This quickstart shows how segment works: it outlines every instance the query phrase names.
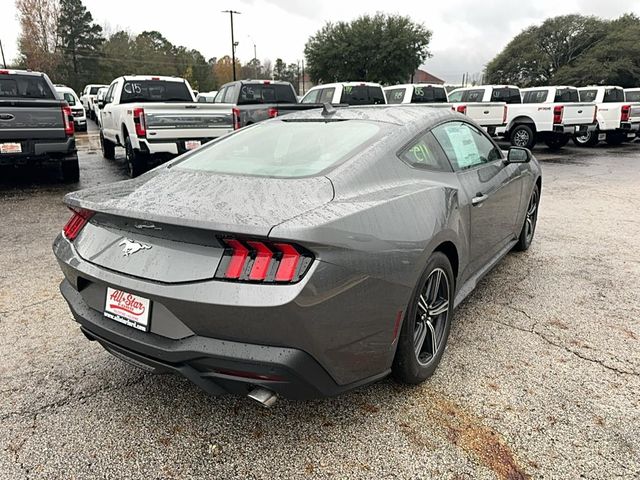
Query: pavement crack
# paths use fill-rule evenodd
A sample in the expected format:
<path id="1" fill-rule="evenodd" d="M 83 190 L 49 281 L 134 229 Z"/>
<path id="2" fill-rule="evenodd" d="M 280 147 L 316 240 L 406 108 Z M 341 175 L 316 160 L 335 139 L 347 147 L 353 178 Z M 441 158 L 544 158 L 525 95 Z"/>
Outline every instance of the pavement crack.
<path id="1" fill-rule="evenodd" d="M 10 314 L 13 313 L 24 310 L 31 307 L 43 304 L 56 299 L 57 297 L 58 296 L 53 296 L 48 298 L 27 304 L 19 308 L 2 311 L 0 311 L 0 315 Z"/>
<path id="2" fill-rule="evenodd" d="M 533 325 L 529 328 L 520 327 L 509 323 L 494 319 L 488 319 L 493 323 L 499 324 L 512 329 L 536 335 L 550 345 L 563 350 L 582 360 L 590 362 L 598 365 L 605 369 L 620 375 L 627 375 L 640 376 L 639 372 L 614 367 L 606 363 L 602 360 L 589 357 L 560 343 L 554 341 L 535 328 L 540 324 L 534 319 L 524 310 L 509 305 L 501 304 L 505 307 L 522 314 L 532 321 Z"/>

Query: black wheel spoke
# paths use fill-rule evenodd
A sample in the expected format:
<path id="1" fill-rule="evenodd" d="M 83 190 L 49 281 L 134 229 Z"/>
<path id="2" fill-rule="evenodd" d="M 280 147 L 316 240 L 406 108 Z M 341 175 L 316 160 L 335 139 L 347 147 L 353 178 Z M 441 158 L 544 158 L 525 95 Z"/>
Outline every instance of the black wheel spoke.
<path id="1" fill-rule="evenodd" d="M 413 341 L 414 352 L 419 363 L 424 365 L 434 359 L 438 353 L 442 337 L 444 333 L 450 305 L 450 297 L 449 280 L 445 272 L 440 268 L 436 268 L 428 276 L 421 293 L 418 297 L 417 302 Z"/>

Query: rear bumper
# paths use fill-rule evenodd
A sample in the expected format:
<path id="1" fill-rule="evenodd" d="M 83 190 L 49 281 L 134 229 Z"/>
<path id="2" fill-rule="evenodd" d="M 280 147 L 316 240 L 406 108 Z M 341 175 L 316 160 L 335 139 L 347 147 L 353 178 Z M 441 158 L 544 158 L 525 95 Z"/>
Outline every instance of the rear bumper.
<path id="1" fill-rule="evenodd" d="M 52 164 L 58 163 L 65 157 L 76 153 L 76 145 L 74 137 L 69 137 L 65 140 L 60 141 L 42 140 L 23 140 L 19 142 L 22 144 L 23 153 L 6 155 L 6 154 L 0 155 L 0 165 L 20 165 L 43 164 L 51 163 Z M 11 140 L 2 140 L 2 142 Z"/>
<path id="2" fill-rule="evenodd" d="M 194 335 L 177 340 L 146 332 L 140 332 L 106 318 L 85 304 L 80 293 L 65 279 L 60 286 L 60 291 L 67 302 L 74 317 L 87 338 L 98 341 L 104 348 L 115 356 L 140 368 L 155 373 L 177 373 L 187 378 L 207 392 L 214 395 L 229 393 L 245 395 L 258 386 L 269 389 L 286 398 L 302 400 L 336 395 L 377 380 L 387 375 L 389 371 L 348 385 L 338 385 L 323 367 L 307 353 L 296 349 L 235 342 Z"/>
<path id="3" fill-rule="evenodd" d="M 584 134 L 595 131 L 597 128 L 597 123 L 590 124 L 578 125 L 573 125 L 553 124 L 553 132 L 563 134 L 569 135 L 580 134 Z"/>
<path id="4" fill-rule="evenodd" d="M 640 122 L 622 122 L 620 126 L 619 131 L 624 132 L 632 133 L 640 131 Z"/>
<path id="5" fill-rule="evenodd" d="M 185 146 L 185 142 L 191 140 L 200 141 L 203 145 L 232 131 L 230 127 L 228 130 L 223 129 L 219 132 L 207 132 L 205 135 L 200 132 L 194 132 L 192 136 L 186 136 L 179 138 L 161 138 L 157 139 L 151 138 L 142 138 L 138 139 L 139 145 L 139 149 L 150 154 L 165 154 L 180 155 L 188 151 Z"/>

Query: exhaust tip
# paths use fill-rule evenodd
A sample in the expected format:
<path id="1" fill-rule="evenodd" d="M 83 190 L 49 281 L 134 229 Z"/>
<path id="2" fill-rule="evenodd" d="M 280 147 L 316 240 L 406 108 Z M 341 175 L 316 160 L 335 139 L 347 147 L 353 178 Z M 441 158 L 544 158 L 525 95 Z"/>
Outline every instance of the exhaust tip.
<path id="1" fill-rule="evenodd" d="M 251 399 L 257 402 L 261 405 L 266 408 L 273 406 L 276 402 L 278 397 L 276 393 L 267 389 L 258 387 L 251 391 L 247 396 Z"/>

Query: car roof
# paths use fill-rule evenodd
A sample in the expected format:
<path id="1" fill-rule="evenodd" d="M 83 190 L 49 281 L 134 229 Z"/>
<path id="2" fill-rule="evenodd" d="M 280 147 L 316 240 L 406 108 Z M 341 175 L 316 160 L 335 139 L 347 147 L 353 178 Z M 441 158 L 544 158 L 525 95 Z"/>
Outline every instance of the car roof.
<path id="1" fill-rule="evenodd" d="M 71 88 L 66 86 L 55 86 L 55 89 L 58 91 L 72 93 L 75 95 L 77 95 L 75 91 Z"/>
<path id="2" fill-rule="evenodd" d="M 358 81 L 347 81 L 345 82 L 337 82 L 317 85 L 308 90 L 310 91 L 314 89 L 331 87 L 346 86 L 370 86 L 383 88 L 379 83 L 372 82 Z"/>
<path id="3" fill-rule="evenodd" d="M 521 88 L 521 91 L 527 91 L 538 90 L 555 88 L 556 89 L 576 89 L 578 88 L 574 86 L 556 85 L 558 86 L 555 85 L 551 86 L 543 86 L 533 87 Z"/>
<path id="4" fill-rule="evenodd" d="M 410 83 L 406 84 L 399 84 L 391 86 L 384 87 L 384 90 L 392 89 L 397 88 L 418 87 L 425 87 L 440 88 L 445 89 L 445 86 L 440 84 L 422 83 Z"/>
<path id="5" fill-rule="evenodd" d="M 182 82 L 186 81 L 182 78 L 178 77 L 167 76 L 153 75 L 140 75 L 131 74 L 120 77 L 126 81 L 135 80 L 145 81 L 152 80 Z M 94 85 L 97 86 L 99 85 Z"/>
<path id="6" fill-rule="evenodd" d="M 41 72 L 28 70 L 14 69 L 0 68 L 0 70 L 8 72 L 8 74 L 18 74 L 23 75 L 40 76 L 44 76 L 45 74 Z"/>
<path id="7" fill-rule="evenodd" d="M 579 90 L 590 89 L 596 89 L 600 88 L 609 89 L 623 89 L 623 88 L 619 86 L 607 85 L 592 85 L 590 86 L 580 87 Z"/>

